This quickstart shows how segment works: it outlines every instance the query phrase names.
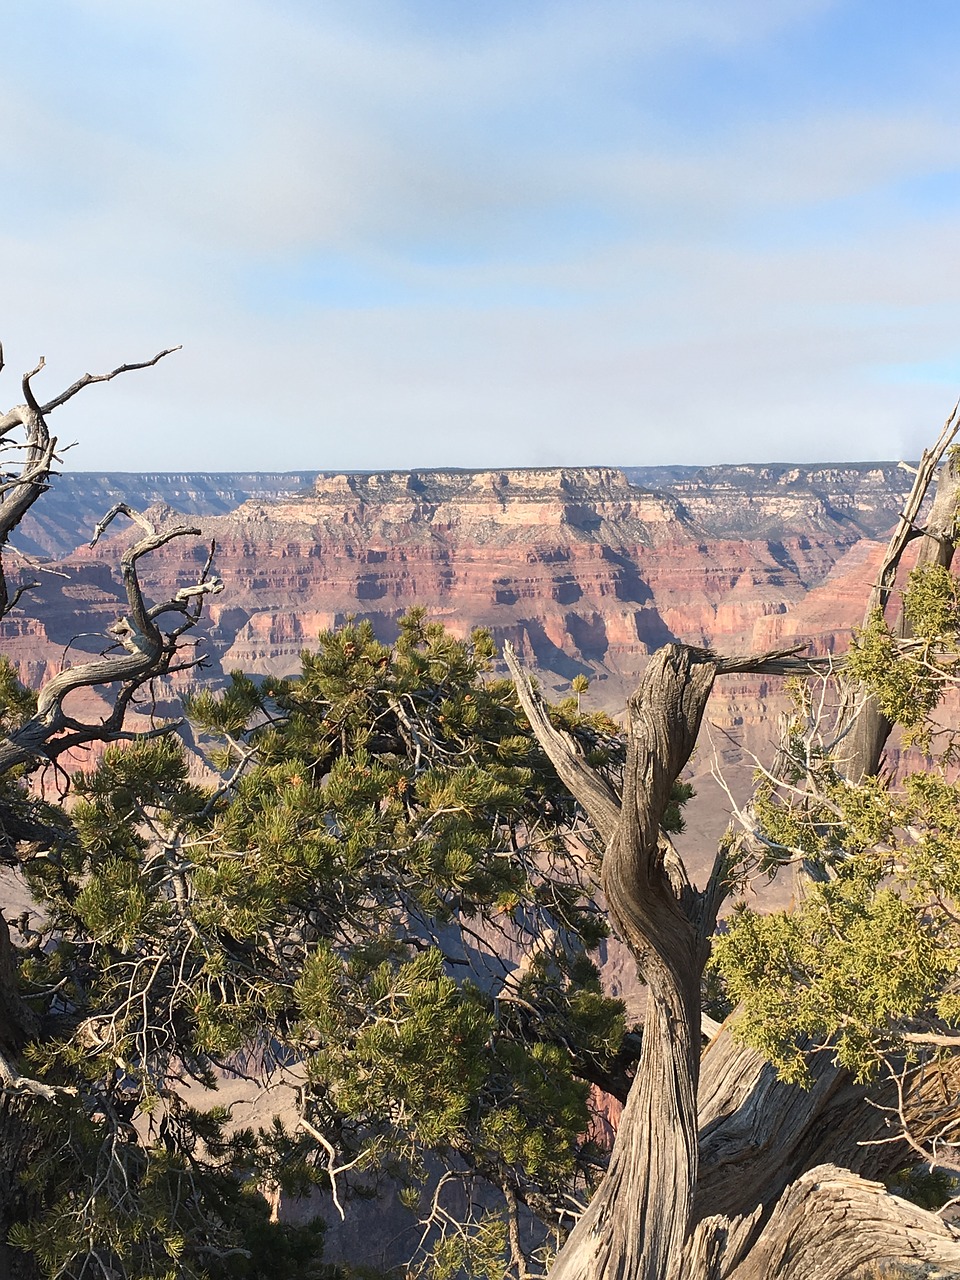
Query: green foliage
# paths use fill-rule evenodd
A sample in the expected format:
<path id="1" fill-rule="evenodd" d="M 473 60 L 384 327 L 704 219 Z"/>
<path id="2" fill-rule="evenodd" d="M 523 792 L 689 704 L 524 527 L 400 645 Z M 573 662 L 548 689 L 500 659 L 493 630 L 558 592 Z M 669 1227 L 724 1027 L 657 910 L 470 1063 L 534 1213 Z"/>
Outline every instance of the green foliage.
<path id="1" fill-rule="evenodd" d="M 682 811 L 684 806 L 697 794 L 692 784 L 677 780 L 672 786 L 670 801 L 661 819 L 661 828 L 669 834 L 682 834 L 685 829 L 685 822 Z"/>
<path id="2" fill-rule="evenodd" d="M 31 1221 L 18 1223 L 9 1234 L 12 1245 L 32 1252 L 46 1275 L 82 1276 L 92 1260 L 109 1275 L 178 1277 L 187 1280 L 286 1280 L 293 1274 L 313 1280 L 336 1280 L 337 1271 L 321 1264 L 323 1225 L 317 1219 L 303 1226 L 272 1222 L 268 1203 L 244 1174 L 249 1168 L 271 1168 L 270 1135 L 239 1131 L 228 1137 L 224 1133 L 225 1110 L 199 1112 L 183 1106 L 166 1117 L 161 1130 L 167 1141 L 148 1152 L 129 1126 L 117 1130 L 78 1106 L 61 1102 L 38 1109 L 36 1122 L 50 1133 L 44 1156 L 30 1165 L 23 1176 L 33 1192 L 46 1200 L 48 1211 Z"/>
<path id="3" fill-rule="evenodd" d="M 427 1174 L 427 1154 L 494 1187 L 513 1184 L 549 1212 L 582 1173 L 588 1090 L 578 1072 L 598 1069 L 617 1053 L 624 1030 L 622 1006 L 603 996 L 588 950 L 605 936 L 604 918 L 593 899 L 596 856 L 590 831 L 529 732 L 510 682 L 493 678 L 490 635 L 458 640 L 416 611 L 403 620 L 394 646 L 382 645 L 367 622 L 322 634 L 315 652 L 303 653 L 300 679 L 256 682 L 238 673 L 222 693 L 201 692 L 188 704 L 217 780 L 198 786 L 180 742 L 170 735 L 107 749 L 96 769 L 73 780 L 75 797 L 57 856 L 30 867 L 30 884 L 48 914 L 51 945 L 34 949 L 22 964 L 23 990 L 46 1030 L 24 1055 L 34 1075 L 48 1084 L 78 1088 L 53 1156 L 33 1169 L 36 1199 L 48 1208 L 18 1230 L 19 1246 L 34 1248 L 49 1274 L 78 1275 L 98 1250 L 120 1276 L 316 1274 L 321 1238 L 313 1228 L 297 1233 L 268 1222 L 259 1188 L 282 1185 L 293 1195 L 336 1178 L 339 1195 L 366 1194 L 383 1173 L 415 1190 Z M 243 1131 L 224 1109 L 194 1110 L 183 1099 L 186 1085 L 210 1088 L 236 1055 L 253 1053 L 262 1079 L 295 1081 L 304 1130 Z M 423 1274 L 503 1273 L 503 1219 L 494 1213 L 458 1243 L 439 1240 Z M 555 713 L 614 782 L 624 753 L 616 725 L 570 706 Z"/>
<path id="4" fill-rule="evenodd" d="M 813 886 L 796 910 L 762 915 L 742 907 L 715 946 L 715 959 L 733 1000 L 744 1003 L 740 1031 L 744 1038 L 777 1065 L 785 1079 L 806 1084 L 810 1078 L 801 1045 L 806 1036 L 818 1043 L 832 1040 L 838 1060 L 865 1080 L 878 1068 L 880 1048 L 896 1037 L 896 1028 L 920 1017 L 954 967 L 954 957 L 942 948 L 941 930 L 928 918 L 926 907 L 883 883 L 883 864 L 869 855 L 849 862 L 832 883 Z"/>
<path id="5" fill-rule="evenodd" d="M 903 609 L 913 643 L 905 648 L 899 643 L 880 610 L 876 610 L 863 628 L 855 631 L 847 661 L 849 675 L 874 693 L 884 714 L 903 729 L 905 742 L 930 747 L 930 715 L 941 697 L 945 677 L 957 671 L 956 659 L 946 658 L 945 653 L 956 649 L 960 624 L 960 586 L 952 574 L 940 566 L 932 564 L 914 570 L 910 575 L 903 600 Z"/>
<path id="6" fill-rule="evenodd" d="M 4 656 L 0 656 L 0 726 L 6 734 L 21 726 L 35 713 L 37 705 L 37 694 L 20 683 L 15 666 Z"/>
<path id="7" fill-rule="evenodd" d="M 826 1050 L 864 1082 L 888 1070 L 934 1063 L 941 1070 L 960 1022 L 960 796 L 950 745 L 939 764 L 902 777 L 894 787 L 889 777 L 843 778 L 809 692 L 800 688 L 796 716 L 786 747 L 787 768 L 778 780 L 761 774 L 753 804 L 757 830 L 768 851 L 768 870 L 790 861 L 810 871 L 794 908 L 762 915 L 741 904 L 715 941 L 711 975 L 740 1007 L 736 1034 L 767 1056 L 787 1080 L 809 1084 L 809 1052 Z M 849 677 L 876 693 L 882 712 L 905 727 L 904 741 L 931 746 L 933 715 L 947 681 L 954 677 L 960 602 L 956 579 L 934 566 L 912 572 L 904 600 L 909 641 L 898 641 L 878 612 L 855 637 L 849 661 Z"/>
<path id="8" fill-rule="evenodd" d="M 927 1030 L 935 1035 L 955 1027 L 960 1017 L 957 979 L 960 963 L 960 784 L 941 770 L 907 775 L 896 793 L 883 778 L 864 778 L 854 785 L 840 776 L 827 756 L 819 756 L 807 772 L 802 789 L 778 790 L 765 780 L 759 789 L 756 813 L 764 839 L 777 850 L 811 859 L 820 880 L 807 885 L 793 909 L 762 915 L 741 904 L 715 943 L 712 964 L 732 1001 L 742 1004 L 737 1033 L 771 1060 L 787 1080 L 808 1084 L 807 1048 L 829 1044 L 838 1061 L 864 1080 L 872 1078 L 891 1054 L 919 1060 L 918 1042 L 903 1038 Z"/>

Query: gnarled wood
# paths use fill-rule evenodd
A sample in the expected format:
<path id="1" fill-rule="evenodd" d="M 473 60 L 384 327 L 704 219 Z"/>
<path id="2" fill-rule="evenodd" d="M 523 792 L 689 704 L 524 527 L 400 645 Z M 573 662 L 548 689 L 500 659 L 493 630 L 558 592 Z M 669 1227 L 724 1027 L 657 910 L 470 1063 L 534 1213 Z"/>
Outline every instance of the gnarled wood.
<path id="1" fill-rule="evenodd" d="M 912 1150 L 883 1104 L 892 1105 L 896 1100 L 890 1087 L 876 1087 L 869 1096 L 847 1071 L 836 1066 L 829 1054 L 812 1055 L 808 1065 L 814 1081 L 809 1089 L 784 1083 L 760 1054 L 737 1041 L 728 1023 L 708 1046 L 702 1061 L 699 1092 L 700 1158 L 695 1213 L 697 1219 L 719 1215 L 735 1217 L 750 1212 L 761 1226 L 769 1217 L 783 1191 L 805 1171 L 827 1161 L 838 1163 L 865 1177 L 887 1177 L 910 1161 Z"/>
<path id="2" fill-rule="evenodd" d="M 110 629 L 122 652 L 67 668 L 45 684 L 39 692 L 36 713 L 20 727 L 0 739 L 0 773 L 40 756 L 51 759 L 87 741 L 114 741 L 124 735 L 123 722 L 132 697 L 144 683 L 170 670 L 182 634 L 196 624 L 204 595 L 220 593 L 224 586 L 219 578 L 202 579 L 194 588 L 183 589 L 168 602 L 148 608 L 143 599 L 136 567 L 138 559 L 178 537 L 201 534 L 198 528 L 180 526 L 161 532 L 140 517 L 135 518 L 151 531 L 125 551 L 120 566 L 127 597 L 128 613 Z M 110 716 L 94 724 L 83 724 L 67 714 L 63 705 L 68 695 L 79 688 L 121 684 Z M 157 621 L 170 613 L 178 616 L 179 622 L 170 630 L 162 630 Z M 134 517 L 128 508 L 118 506 L 107 519 L 121 512 Z"/>
<path id="3" fill-rule="evenodd" d="M 876 611 L 886 614 L 904 551 L 912 540 L 922 538 L 916 561 L 917 567 L 934 564 L 950 568 L 956 548 L 958 502 L 960 498 L 960 458 L 948 450 L 960 430 L 960 408 L 958 404 L 947 420 L 934 447 L 923 454 L 915 481 L 899 521 L 892 535 L 864 614 L 864 626 Z M 837 761 L 842 772 L 853 781 L 877 774 L 885 747 L 894 725 L 882 712 L 875 696 L 862 689 L 853 689 L 850 694 L 851 725 L 839 745 Z M 944 455 L 947 459 L 940 468 L 933 502 L 923 528 L 917 523 L 925 496 Z M 907 615 L 901 611 L 895 630 L 900 638 L 908 638 L 910 631 Z"/>
<path id="4" fill-rule="evenodd" d="M 785 1085 L 758 1055 L 733 1041 L 729 1023 L 711 1040 L 700 1079 L 700 981 L 719 904 L 726 893 L 727 852 L 721 852 L 706 890 L 696 890 L 659 826 L 671 791 L 695 744 L 705 706 L 716 676 L 729 672 L 812 673 L 826 668 L 788 651 L 734 658 L 683 645 L 668 645 L 652 657 L 630 706 L 623 793 L 619 801 L 566 735 L 555 729 L 511 651 L 507 658 L 524 709 L 542 746 L 607 843 L 601 877 L 612 921 L 634 955 L 649 990 L 641 1053 L 606 1175 L 550 1271 L 551 1280 L 800 1280 L 834 1280 L 859 1262 L 881 1257 L 953 1259 L 957 1240 L 934 1216 L 898 1200 L 850 1170 L 885 1175 L 902 1164 L 909 1148 L 883 1108 L 871 1105 L 863 1089 L 824 1055 L 813 1058 L 811 1090 Z M 928 541 L 939 563 L 950 563 L 957 485 L 950 462 L 944 469 Z M 918 488 L 889 554 L 897 562 L 913 531 L 924 490 Z M 952 421 L 922 468 L 927 484 L 958 426 Z M 855 768 L 866 763 L 863 743 L 846 748 Z M 898 1252 L 893 1239 L 904 1223 L 908 1241 Z M 838 1157 L 851 1165 L 846 1172 L 823 1163 Z M 852 1232 L 860 1236 L 856 1250 L 842 1242 Z M 799 1257 L 785 1236 L 801 1243 Z"/>
<path id="5" fill-rule="evenodd" d="M 660 837 L 660 823 L 676 781 L 693 748 L 717 669 L 713 660 L 673 644 L 654 655 L 631 702 L 623 793 L 618 822 L 603 859 L 602 881 L 611 917 L 636 958 L 649 990 L 640 1060 L 605 1178 L 554 1265 L 551 1275 L 561 1280 L 604 1276 L 656 1280 L 672 1274 L 688 1233 L 697 1168 L 696 1086 L 700 1051 L 700 976 L 703 962 L 700 920 L 703 899 L 684 876 L 671 876 L 665 864 L 665 846 Z"/>
<path id="6" fill-rule="evenodd" d="M 882 1258 L 901 1263 L 928 1263 L 947 1268 L 946 1275 L 960 1275 L 960 1234 L 932 1214 L 887 1192 L 881 1183 L 867 1181 L 829 1163 L 807 1172 L 790 1187 L 748 1255 L 734 1269 L 721 1273 L 729 1280 L 842 1280 L 864 1263 Z"/>

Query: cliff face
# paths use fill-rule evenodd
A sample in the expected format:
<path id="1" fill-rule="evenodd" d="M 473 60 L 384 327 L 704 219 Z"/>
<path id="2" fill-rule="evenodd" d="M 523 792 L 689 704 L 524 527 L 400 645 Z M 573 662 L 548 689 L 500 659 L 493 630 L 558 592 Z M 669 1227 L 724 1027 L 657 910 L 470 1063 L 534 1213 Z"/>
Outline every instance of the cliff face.
<path id="1" fill-rule="evenodd" d="M 849 533 L 870 538 L 881 536 L 894 524 L 909 486 L 909 476 L 900 465 L 886 462 L 827 466 L 798 466 L 794 465 L 626 468 L 624 473 L 634 485 L 666 489 L 680 502 L 685 512 L 713 537 L 761 537 L 776 540 L 785 533 L 807 532 L 816 535 L 842 528 Z"/>
<path id="2" fill-rule="evenodd" d="M 288 673 L 322 627 L 334 626 L 349 616 L 368 618 L 385 640 L 395 633 L 397 617 L 415 603 L 463 634 L 478 625 L 490 628 L 498 642 L 508 639 L 556 691 L 582 671 L 596 680 L 595 697 L 612 708 L 621 703 L 649 651 L 676 637 L 734 652 L 794 635 L 807 593 L 826 584 L 845 556 L 895 508 L 900 495 L 885 489 L 858 525 L 788 475 L 779 479 L 764 468 L 755 485 L 688 480 L 674 492 L 639 488 L 613 468 L 473 472 L 430 472 L 319 476 L 306 494 L 249 498 L 230 512 L 204 517 L 204 536 L 217 542 L 217 565 L 229 588 L 210 607 L 208 640 L 223 670 Z M 36 616 L 48 619 L 59 643 L 78 631 L 93 630 L 93 619 L 83 617 L 86 586 L 108 587 L 103 571 L 117 557 L 117 538 L 68 558 L 75 585 L 54 590 Z M 182 541 L 145 565 L 145 577 L 157 594 L 187 581 L 206 549 Z M 73 619 L 61 617 L 69 596 Z M 874 468 L 864 482 L 876 489 Z M 905 487 L 902 471 L 889 476 Z"/>
<path id="3" fill-rule="evenodd" d="M 597 702 L 616 708 L 650 651 L 674 637 L 731 651 L 770 646 L 811 634 L 820 648 L 835 647 L 843 630 L 859 618 L 873 540 L 894 521 L 910 477 L 891 465 L 843 468 L 755 467 L 645 470 L 643 488 L 614 468 L 588 468 L 277 476 L 131 477 L 76 477 L 56 504 L 48 494 L 18 541 L 60 547 L 125 492 L 141 507 L 156 503 L 203 515 L 204 539 L 217 542 L 216 564 L 228 587 L 210 606 L 206 638 L 219 669 L 288 673 L 319 630 L 353 617 L 368 618 L 386 640 L 395 633 L 397 617 L 416 603 L 460 633 L 486 625 L 500 642 L 508 638 L 553 689 L 564 690 L 579 671 L 594 677 Z M 45 576 L 43 585 L 4 626 L 5 647 L 35 680 L 70 641 L 81 652 L 120 599 L 111 574 L 125 535 L 121 532 L 94 547 L 76 549 L 57 566 L 68 578 Z M 183 539 L 143 564 L 145 581 L 156 595 L 189 581 L 208 548 Z"/>

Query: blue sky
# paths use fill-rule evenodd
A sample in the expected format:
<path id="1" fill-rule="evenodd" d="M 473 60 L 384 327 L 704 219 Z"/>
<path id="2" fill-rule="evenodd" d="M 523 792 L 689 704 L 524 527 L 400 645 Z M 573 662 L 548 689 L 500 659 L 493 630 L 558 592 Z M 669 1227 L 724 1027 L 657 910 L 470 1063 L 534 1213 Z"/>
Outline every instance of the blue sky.
<path id="1" fill-rule="evenodd" d="M 917 455 L 960 394 L 960 95 L 953 57 L 960 31 L 956 4 L 811 0 L 438 0 L 50 0 L 8 7 L 3 19 L 0 264 L 6 361 L 0 399 L 18 399 L 17 374 L 47 355 L 41 391 L 179 342 L 185 349 L 154 369 L 90 391 L 53 418 L 74 469 L 203 470 L 879 459 Z"/>

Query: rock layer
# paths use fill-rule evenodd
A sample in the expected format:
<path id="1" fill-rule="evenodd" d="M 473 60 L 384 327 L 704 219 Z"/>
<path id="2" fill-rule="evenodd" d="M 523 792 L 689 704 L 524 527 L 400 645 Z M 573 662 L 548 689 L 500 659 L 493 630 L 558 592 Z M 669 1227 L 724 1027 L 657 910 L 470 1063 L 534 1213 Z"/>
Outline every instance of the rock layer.
<path id="1" fill-rule="evenodd" d="M 478 625 L 490 628 L 498 642 L 508 639 L 557 692 L 580 672 L 596 678 L 595 697 L 614 709 L 650 651 L 675 638 L 733 651 L 789 642 L 811 634 L 820 649 L 835 647 L 859 613 L 874 540 L 895 517 L 909 477 L 890 464 L 842 468 L 756 467 L 646 470 L 643 488 L 612 467 L 277 476 L 132 477 L 133 500 L 202 513 L 205 543 L 174 542 L 142 566 L 148 587 L 157 596 L 189 581 L 215 538 L 217 568 L 228 587 L 210 607 L 206 638 L 216 669 L 287 673 L 320 630 L 352 617 L 369 618 L 380 635 L 389 640 L 403 611 L 418 604 L 461 634 Z M 55 567 L 69 578 L 44 577 L 43 585 L 3 627 L 4 645 L 33 683 L 69 644 L 82 653 L 120 600 L 112 574 L 124 536 L 121 531 L 93 548 L 78 548 Z M 49 494 L 22 530 L 25 540 L 58 548 L 78 532 L 80 515 L 96 516 L 117 494 L 125 477 L 73 478 L 57 501 Z"/>

